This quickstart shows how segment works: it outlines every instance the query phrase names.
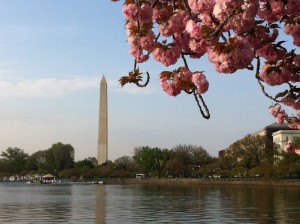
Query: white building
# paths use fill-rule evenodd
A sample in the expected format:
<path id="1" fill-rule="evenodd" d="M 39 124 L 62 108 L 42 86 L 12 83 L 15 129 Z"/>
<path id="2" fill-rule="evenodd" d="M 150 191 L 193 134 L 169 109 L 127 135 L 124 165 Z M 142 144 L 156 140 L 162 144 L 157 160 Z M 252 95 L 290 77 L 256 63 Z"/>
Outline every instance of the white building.
<path id="1" fill-rule="evenodd" d="M 292 142 L 294 143 L 300 139 L 300 130 L 281 130 L 276 132 L 275 132 L 272 134 L 273 138 L 273 142 L 279 145 L 279 150 L 282 151 L 286 151 L 285 149 L 285 145 L 286 147 L 287 143 Z M 300 155 L 300 150 L 295 150 L 296 153 Z"/>

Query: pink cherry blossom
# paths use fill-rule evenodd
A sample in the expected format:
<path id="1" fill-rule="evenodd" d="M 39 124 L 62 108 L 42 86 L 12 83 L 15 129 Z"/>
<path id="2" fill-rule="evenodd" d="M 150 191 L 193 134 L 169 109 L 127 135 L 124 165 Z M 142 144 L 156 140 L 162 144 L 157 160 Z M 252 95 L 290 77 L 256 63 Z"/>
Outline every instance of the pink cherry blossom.
<path id="1" fill-rule="evenodd" d="M 203 13 L 209 13 L 213 9 L 215 2 L 215 0 L 189 0 L 188 3 L 189 7 L 191 8 L 192 12 L 196 14 Z"/>
<path id="2" fill-rule="evenodd" d="M 294 117 L 290 119 L 289 127 L 293 129 L 300 129 L 300 118 L 298 118 Z M 300 153 L 300 150 L 299 151 Z"/>
<path id="3" fill-rule="evenodd" d="M 180 56 L 181 51 L 178 45 L 176 44 L 174 44 L 170 46 L 165 48 L 163 47 L 159 47 L 154 49 L 152 53 L 153 53 L 153 58 L 159 62 L 160 62 L 166 66 L 168 66 L 176 63 L 178 59 Z"/>
<path id="4" fill-rule="evenodd" d="M 284 32 L 290 35 L 294 38 L 294 45 L 299 46 L 300 46 L 300 21 L 300 17 L 298 17 L 298 22 L 299 20 L 298 24 L 297 22 L 293 23 L 286 23 L 286 25 L 284 27 Z"/>
<path id="5" fill-rule="evenodd" d="M 139 21 L 143 23 L 147 23 L 152 22 L 152 20 L 153 10 L 149 4 L 143 4 L 140 6 L 135 5 L 137 4 L 127 4 L 129 5 L 124 5 L 122 10 L 124 15 L 126 19 L 135 21 Z"/>
<path id="6" fill-rule="evenodd" d="M 261 26 L 257 26 L 253 31 L 248 34 L 246 38 L 254 49 L 258 49 L 263 47 L 268 44 L 273 42 L 277 39 L 278 35 L 278 30 L 276 29 L 272 30 L 267 30 L 263 27 Z"/>
<path id="7" fill-rule="evenodd" d="M 272 115 L 277 118 L 277 122 L 279 123 L 283 123 L 286 119 L 287 121 L 288 116 L 286 112 L 284 112 L 286 111 L 280 108 L 282 107 L 278 104 L 275 105 L 270 107 L 269 110 Z"/>
<path id="8" fill-rule="evenodd" d="M 199 94 L 203 94 L 204 93 L 208 90 L 209 84 L 204 74 L 200 72 L 197 72 L 193 73 L 192 77 L 192 81 L 197 88 L 197 90 L 196 90 Z"/>
<path id="9" fill-rule="evenodd" d="M 287 80 L 285 76 L 281 75 L 281 73 L 275 72 L 277 71 L 270 69 L 273 67 L 269 64 L 265 64 L 264 66 L 263 64 L 262 70 L 259 75 L 260 78 L 269 85 L 271 86 L 280 85 L 286 82 Z"/>
<path id="10" fill-rule="evenodd" d="M 288 141 L 288 144 L 287 142 L 283 149 L 285 152 L 292 152 L 297 154 L 300 155 L 300 150 L 299 146 L 296 145 L 295 142 L 291 141 Z"/>
<path id="11" fill-rule="evenodd" d="M 169 81 L 165 78 L 161 78 L 160 80 L 160 84 L 163 90 L 168 94 L 172 96 L 178 96 L 176 95 L 180 94 L 181 90 L 178 89 L 173 82 L 167 82 Z"/>
<path id="12" fill-rule="evenodd" d="M 131 55 L 135 57 L 135 59 L 138 63 L 142 63 L 148 60 L 149 59 L 149 55 L 147 54 L 143 54 L 143 52 L 140 48 L 132 47 L 131 46 L 130 51 Z"/>
<path id="13" fill-rule="evenodd" d="M 282 100 L 281 100 L 283 104 L 292 108 L 296 110 L 300 110 L 300 102 L 299 98 L 298 100 L 293 100 L 286 98 L 282 98 Z"/>
<path id="14" fill-rule="evenodd" d="M 298 0 L 289 0 L 287 3 L 287 13 L 290 14 L 294 14 L 299 15 L 300 13 L 300 1 Z"/>
<path id="15" fill-rule="evenodd" d="M 273 61 L 282 59 L 286 52 L 285 50 L 274 47 L 272 44 L 268 44 L 264 46 L 263 47 L 256 50 L 256 54 L 265 58 L 266 60 Z"/>
<path id="16" fill-rule="evenodd" d="M 238 36 L 233 36 L 235 37 L 230 38 L 225 45 L 225 49 L 229 49 L 219 52 L 215 49 L 211 49 L 208 51 L 209 55 L 209 60 L 214 64 L 217 71 L 221 73 L 232 73 L 236 71 L 238 69 L 243 69 L 250 65 L 254 57 L 254 52 L 251 46 L 246 38 Z"/>
<path id="17" fill-rule="evenodd" d="M 267 96 L 265 85 L 270 87 L 279 85 L 287 90 L 280 92 L 269 98 L 274 100 L 277 104 L 269 109 L 278 122 L 288 122 L 291 127 L 300 129 L 300 97 L 298 85 L 300 81 L 300 56 L 298 52 L 300 44 L 300 0 L 165 0 L 145 0 L 131 1 L 125 0 L 122 10 L 126 21 L 125 26 L 131 55 L 137 63 L 147 62 L 151 54 L 156 61 L 166 66 L 175 65 L 181 58 L 184 65 L 170 72 L 163 72 L 160 79 L 162 89 L 174 97 L 182 92 L 202 94 L 208 90 L 208 82 L 203 72 L 190 72 L 188 59 L 198 59 L 207 55 L 209 60 L 214 66 L 217 72 L 228 74 L 234 73 L 240 69 L 254 69 L 254 76 L 259 82 L 261 88 Z M 288 107 L 296 111 L 290 118 L 281 106 Z M 294 47 L 285 44 L 283 40 L 288 40 L 287 36 L 292 38 Z M 110 0 L 115 2 L 119 0 Z"/>
<path id="18" fill-rule="evenodd" d="M 188 33 L 189 33 L 192 38 L 202 39 L 201 30 L 201 26 L 196 24 L 194 21 L 195 20 L 189 20 L 187 23 L 185 28 Z"/>
<path id="19" fill-rule="evenodd" d="M 181 34 L 185 29 L 186 24 L 188 17 L 188 13 L 182 10 L 178 10 L 175 14 L 171 16 L 167 23 L 161 23 L 159 26 L 159 30 L 162 35 L 167 37 L 176 34 Z"/>
<path id="20" fill-rule="evenodd" d="M 272 12 L 271 5 L 270 7 L 269 1 L 262 1 L 262 4 L 261 2 L 260 7 L 257 15 L 261 18 L 266 20 L 268 23 L 272 23 L 277 21 L 281 18 L 280 17 Z"/>

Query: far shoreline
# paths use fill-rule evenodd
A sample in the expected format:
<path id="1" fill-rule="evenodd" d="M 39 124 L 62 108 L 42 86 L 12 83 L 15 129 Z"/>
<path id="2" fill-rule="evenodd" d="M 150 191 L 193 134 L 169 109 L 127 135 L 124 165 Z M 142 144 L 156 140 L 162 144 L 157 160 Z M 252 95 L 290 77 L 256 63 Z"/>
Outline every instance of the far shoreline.
<path id="1" fill-rule="evenodd" d="M 52 182 L 42 183 L 36 182 L 32 183 L 21 181 L 0 181 L 0 185 L 2 184 L 13 185 L 17 184 L 32 185 L 54 186 L 69 185 L 91 185 L 95 184 L 100 185 L 145 185 L 178 186 L 210 186 L 214 185 L 235 186 L 251 186 L 274 187 L 300 187 L 300 179 L 296 179 L 276 180 L 272 179 L 250 178 L 208 178 L 204 179 L 190 178 L 159 178 L 161 179 L 153 178 L 140 179 L 136 178 L 104 178 L 100 180 L 82 181 L 72 181 Z"/>
<path id="2" fill-rule="evenodd" d="M 114 178 L 112 179 L 107 179 L 103 180 L 104 184 L 113 185 L 181 185 L 186 186 L 217 185 L 234 185 L 239 186 L 237 185 L 246 186 L 267 186 L 290 187 L 300 187 L 300 179 L 291 180 L 293 179 L 287 180 L 282 180 L 260 179 L 249 179 L 245 178 L 237 179 L 219 179 L 215 178 L 209 179 L 184 178 L 172 179 L 168 178 L 154 179 L 151 178 L 147 179 L 122 179 Z"/>

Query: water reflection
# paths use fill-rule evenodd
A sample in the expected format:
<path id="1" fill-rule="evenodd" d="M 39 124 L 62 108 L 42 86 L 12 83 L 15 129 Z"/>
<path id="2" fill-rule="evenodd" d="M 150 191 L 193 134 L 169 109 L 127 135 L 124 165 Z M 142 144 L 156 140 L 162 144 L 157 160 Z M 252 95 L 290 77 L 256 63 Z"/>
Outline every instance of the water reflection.
<path id="1" fill-rule="evenodd" d="M 0 223 L 55 223 L 59 222 L 66 223 L 94 223 L 98 224 L 113 223 L 300 223 L 299 209 L 300 190 L 296 188 L 226 186 L 152 186 L 132 185 L 128 186 L 108 185 L 72 185 L 64 186 L 4 185 L 0 185 Z"/>
<path id="2" fill-rule="evenodd" d="M 98 224 L 104 224 L 105 222 L 105 209 L 106 203 L 105 198 L 106 200 L 106 193 L 105 195 L 106 190 L 104 185 L 98 185 L 96 188 L 96 202 L 95 219 L 95 223 Z"/>
<path id="3" fill-rule="evenodd" d="M 72 195 L 72 187 L 65 187 L 58 190 L 50 186 L 40 187 L 30 186 L 1 186 L 0 196 L 1 200 L 0 207 L 0 211 L 1 223 L 16 223 L 24 219 L 28 221 L 39 220 L 50 221 L 54 220 L 58 220 L 67 221 L 72 215 L 72 208 L 71 204 L 72 202 L 69 196 Z"/>
<path id="4" fill-rule="evenodd" d="M 167 223 L 171 222 L 180 223 L 276 223 L 300 223 L 300 219 L 297 215 L 300 211 L 297 205 L 299 200 L 299 190 L 294 188 L 276 188 L 254 187 L 222 186 L 202 186 L 200 187 L 190 186 L 112 186 L 107 190 L 106 197 L 107 205 L 106 219 L 107 223 L 130 223 L 134 222 L 141 223 L 148 223 L 152 222 L 159 223 Z"/>
<path id="5" fill-rule="evenodd" d="M 300 198 L 299 190 L 295 188 L 288 188 L 256 187 L 235 187 L 232 189 L 224 188 L 220 190 L 221 194 L 221 198 L 226 198 L 230 199 L 231 211 L 229 211 L 237 217 L 239 217 L 243 220 L 246 218 L 253 222 L 260 223 L 272 223 L 275 219 L 277 223 L 292 223 L 296 220 L 299 220 L 297 213 L 300 210 L 296 207 Z M 225 205 L 221 206 L 225 208 Z"/>

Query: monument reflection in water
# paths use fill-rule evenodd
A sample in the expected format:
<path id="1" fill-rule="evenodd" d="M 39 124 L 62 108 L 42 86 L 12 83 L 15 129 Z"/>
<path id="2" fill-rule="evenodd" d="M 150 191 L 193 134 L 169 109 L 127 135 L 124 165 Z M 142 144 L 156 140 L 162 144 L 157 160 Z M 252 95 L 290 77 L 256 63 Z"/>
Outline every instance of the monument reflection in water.
<path id="1" fill-rule="evenodd" d="M 95 189 L 96 191 L 96 202 L 95 219 L 95 223 L 100 224 L 105 223 L 105 205 L 106 205 L 105 201 L 106 197 L 105 190 L 105 186 L 101 185 Z"/>
<path id="2" fill-rule="evenodd" d="M 300 208 L 299 204 L 300 194 L 300 189 L 294 188 L 227 186 L 164 186 L 120 185 L 69 185 L 65 186 L 25 185 L 0 184 L 0 223 L 72 223 L 170 223 L 300 223 Z"/>

